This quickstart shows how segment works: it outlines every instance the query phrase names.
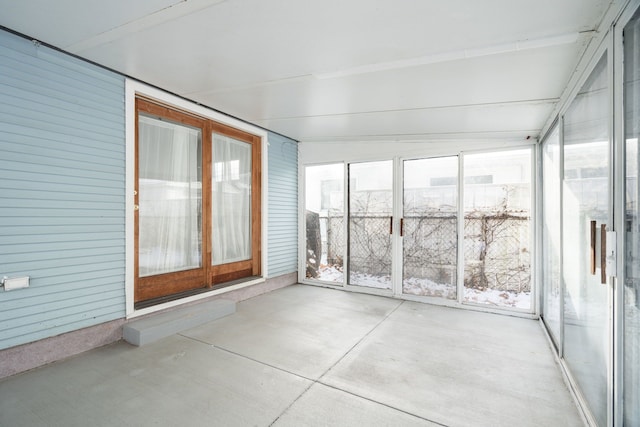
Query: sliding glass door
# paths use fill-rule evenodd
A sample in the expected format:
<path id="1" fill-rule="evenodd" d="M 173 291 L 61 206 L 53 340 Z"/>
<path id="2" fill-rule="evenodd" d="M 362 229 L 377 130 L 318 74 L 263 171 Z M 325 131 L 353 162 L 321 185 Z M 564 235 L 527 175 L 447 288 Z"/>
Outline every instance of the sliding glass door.
<path id="1" fill-rule="evenodd" d="M 541 262 L 543 274 L 542 282 L 543 294 L 541 315 L 557 347 L 561 344 L 562 316 L 562 292 L 560 268 L 561 264 L 561 200 L 560 183 L 561 169 L 559 125 L 556 124 L 553 130 L 543 143 L 542 148 L 543 201 L 542 244 L 542 258 Z"/>
<path id="2" fill-rule="evenodd" d="M 401 225 L 402 244 L 403 248 L 402 289 L 403 294 L 434 297 L 457 300 L 458 216 L 458 156 L 444 157 L 403 161 L 403 215 Z"/>
<path id="3" fill-rule="evenodd" d="M 607 425 L 610 409 L 608 402 L 611 372 L 610 347 L 612 340 L 612 294 L 605 260 L 607 239 L 605 234 L 612 228 L 612 161 L 611 157 L 608 58 L 605 50 L 562 118 L 542 144 L 543 199 L 542 254 L 542 317 L 575 384 L 579 394 L 586 403 L 593 422 L 598 425 Z"/>
<path id="4" fill-rule="evenodd" d="M 605 52 L 564 116 L 564 152 L 562 202 L 563 215 L 562 230 L 563 242 L 564 322 L 564 358 L 590 407 L 594 417 L 599 425 L 605 425 L 607 420 L 608 354 L 611 324 L 609 320 L 609 290 L 606 273 L 601 262 L 600 251 L 605 228 L 611 224 L 610 211 L 610 180 L 609 101 L 607 57 Z"/>
<path id="5" fill-rule="evenodd" d="M 532 149 L 525 149 L 464 155 L 464 292 L 463 301 L 468 303 L 532 310 L 531 275 L 531 193 Z"/>
<path id="6" fill-rule="evenodd" d="M 137 302 L 205 286 L 205 264 L 203 248 L 203 208 L 202 197 L 203 183 L 202 170 L 204 121 L 200 119 L 179 114 L 167 118 L 166 108 L 138 100 L 138 132 L 137 155 L 138 159 L 136 197 L 137 250 L 135 298 Z"/>
<path id="7" fill-rule="evenodd" d="M 304 225 L 306 240 L 301 256 L 304 273 L 300 280 L 347 286 L 352 289 L 375 290 L 412 299 L 421 299 L 446 304 L 469 304 L 531 313 L 533 309 L 531 270 L 532 245 L 531 184 L 533 159 L 531 146 L 517 149 L 491 151 L 430 158 L 403 159 L 343 164 L 310 165 L 305 167 L 305 204 Z M 345 213 L 343 200 L 348 203 Z M 346 198 L 343 189 L 348 188 Z"/>
<path id="8" fill-rule="evenodd" d="M 208 281 L 212 286 L 242 278 L 260 275 L 261 261 L 261 181 L 260 138 L 213 122 L 211 138 L 211 207 L 210 246 L 211 254 L 209 258 L 210 268 Z"/>
<path id="9" fill-rule="evenodd" d="M 214 287 L 236 279 L 260 275 L 261 264 L 261 138 L 257 136 L 181 111 L 141 99 L 136 99 L 136 140 L 135 223 L 134 298 L 139 308 L 191 293 L 199 289 Z"/>
<path id="10" fill-rule="evenodd" d="M 305 258 L 305 278 L 340 285 L 344 284 L 344 254 L 345 250 L 344 215 L 344 163 L 339 163 L 332 164 L 308 166 L 305 169 L 305 231 L 306 237 Z"/>
<path id="11" fill-rule="evenodd" d="M 349 285 L 392 290 L 392 247 L 393 221 L 393 161 L 384 161 L 361 163 L 354 163 L 349 165 L 349 184 L 348 257 Z"/>
<path id="12" fill-rule="evenodd" d="M 624 425 L 636 425 L 640 419 L 640 203 L 640 187 L 638 183 L 638 172 L 640 168 L 640 155 L 638 144 L 640 137 L 640 10 L 639 9 L 623 30 L 624 54 L 624 137 L 626 162 L 625 163 L 625 207 L 624 260 L 625 266 L 623 295 L 624 299 L 623 336 L 623 373 Z"/>

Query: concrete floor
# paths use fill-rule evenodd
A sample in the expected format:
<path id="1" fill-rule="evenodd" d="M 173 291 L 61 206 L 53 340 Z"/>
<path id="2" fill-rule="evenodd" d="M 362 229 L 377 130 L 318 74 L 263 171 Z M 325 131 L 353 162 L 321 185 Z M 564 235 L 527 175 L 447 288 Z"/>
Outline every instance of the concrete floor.
<path id="1" fill-rule="evenodd" d="M 536 321 L 429 305 L 308 286 L 295 285 L 239 303 L 235 314 L 139 348 L 121 342 L 0 381 L 0 426 L 286 426 L 568 426 L 583 426 L 581 419 L 541 329 Z"/>

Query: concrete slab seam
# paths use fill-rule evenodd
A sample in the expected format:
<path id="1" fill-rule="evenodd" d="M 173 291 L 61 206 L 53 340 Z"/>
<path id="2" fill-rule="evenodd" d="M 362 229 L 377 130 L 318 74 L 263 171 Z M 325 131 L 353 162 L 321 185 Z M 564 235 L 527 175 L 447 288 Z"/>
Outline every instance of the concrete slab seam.
<path id="1" fill-rule="evenodd" d="M 377 323 L 366 333 L 350 348 L 332 365 L 321 375 L 319 376 L 317 381 L 321 381 L 323 377 L 324 377 L 339 363 L 352 351 L 374 331 L 394 313 L 406 302 L 403 300 L 392 310 Z"/>
<path id="2" fill-rule="evenodd" d="M 256 359 L 236 352 L 217 345 L 211 344 L 203 340 L 181 334 L 180 333 L 176 334 L 184 338 L 189 339 L 194 341 L 205 345 L 209 347 L 217 349 L 225 352 L 260 364 L 277 370 L 309 381 L 316 382 L 316 380 L 312 379 L 291 371 L 282 368 L 277 366 L 272 365 Z"/>
<path id="3" fill-rule="evenodd" d="M 388 408 L 405 414 L 424 421 L 438 425 L 444 427 L 450 427 L 449 425 L 423 417 L 390 405 L 382 402 L 377 401 L 372 399 L 340 388 L 333 385 L 327 384 L 319 380 L 314 382 L 314 383 L 320 384 L 332 389 L 343 392 L 350 395 Z"/>

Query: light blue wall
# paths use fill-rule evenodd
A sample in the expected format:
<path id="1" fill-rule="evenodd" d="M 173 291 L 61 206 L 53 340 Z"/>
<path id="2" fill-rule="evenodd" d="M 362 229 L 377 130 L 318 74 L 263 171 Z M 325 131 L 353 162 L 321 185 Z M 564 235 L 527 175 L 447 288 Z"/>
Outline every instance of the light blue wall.
<path id="1" fill-rule="evenodd" d="M 0 350 L 125 317 L 125 142 L 124 77 L 52 49 L 0 30 L 0 209 L 0 277 L 31 276 L 30 288 L 6 292 L 0 289 Z M 297 229 L 298 147 L 295 141 L 270 133 L 268 159 L 268 220 L 269 236 L 267 244 L 268 278 L 297 271 Z"/>
<path id="2" fill-rule="evenodd" d="M 124 317 L 125 238 L 124 209 L 125 176 L 124 77 L 0 30 L 0 210 L 0 277 L 31 276 L 31 288 L 6 292 L 0 289 L 0 349 L 5 348 Z"/>
<path id="3" fill-rule="evenodd" d="M 276 134 L 270 133 L 269 138 L 268 173 L 268 234 L 268 277 L 274 277 L 288 273 L 297 272 L 298 225 L 298 146 L 296 142 Z"/>

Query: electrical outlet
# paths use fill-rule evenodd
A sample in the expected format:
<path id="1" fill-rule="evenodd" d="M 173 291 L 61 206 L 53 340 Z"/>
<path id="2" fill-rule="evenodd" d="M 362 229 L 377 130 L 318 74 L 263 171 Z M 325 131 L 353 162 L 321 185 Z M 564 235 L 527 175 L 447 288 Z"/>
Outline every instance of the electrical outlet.
<path id="1" fill-rule="evenodd" d="M 30 279 L 28 275 L 27 277 L 13 278 L 4 277 L 2 282 L 5 291 L 7 291 L 29 287 L 29 283 Z"/>

